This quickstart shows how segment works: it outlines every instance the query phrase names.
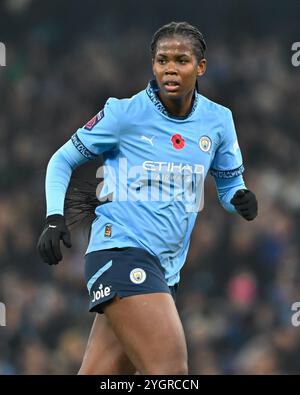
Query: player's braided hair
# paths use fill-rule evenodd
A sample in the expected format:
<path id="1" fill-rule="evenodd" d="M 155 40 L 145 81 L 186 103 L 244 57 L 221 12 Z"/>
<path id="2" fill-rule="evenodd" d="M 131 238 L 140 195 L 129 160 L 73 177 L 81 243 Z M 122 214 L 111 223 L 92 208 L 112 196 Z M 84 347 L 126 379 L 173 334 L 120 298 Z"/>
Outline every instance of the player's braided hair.
<path id="1" fill-rule="evenodd" d="M 162 39 L 168 37 L 180 36 L 188 38 L 191 42 L 193 46 L 194 53 L 196 57 L 198 62 L 204 58 L 204 54 L 206 49 L 206 43 L 204 39 L 203 35 L 197 28 L 190 24 L 186 22 L 172 22 L 163 26 L 154 33 L 151 43 L 150 47 L 152 59 L 153 57 L 154 59 L 156 51 L 158 42 Z"/>
<path id="2" fill-rule="evenodd" d="M 92 181 L 84 180 L 74 177 L 72 177 L 66 196 L 65 200 L 64 209 L 66 220 L 68 227 L 74 227 L 79 223 L 89 226 L 95 218 L 95 209 L 100 203 L 96 196 L 96 189 L 98 185 L 98 180 Z"/>

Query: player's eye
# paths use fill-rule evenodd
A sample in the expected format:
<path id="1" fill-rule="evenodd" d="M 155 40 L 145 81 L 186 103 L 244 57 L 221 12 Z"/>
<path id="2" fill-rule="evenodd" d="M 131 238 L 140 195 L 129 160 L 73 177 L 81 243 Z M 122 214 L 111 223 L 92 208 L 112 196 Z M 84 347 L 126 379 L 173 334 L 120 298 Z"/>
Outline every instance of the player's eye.
<path id="1" fill-rule="evenodd" d="M 164 59 L 160 58 L 159 60 L 158 58 L 158 63 L 161 64 L 166 64 L 167 60 L 166 62 L 166 59 Z"/>
<path id="2" fill-rule="evenodd" d="M 179 62 L 181 64 L 185 64 L 189 61 L 186 59 L 180 59 Z"/>

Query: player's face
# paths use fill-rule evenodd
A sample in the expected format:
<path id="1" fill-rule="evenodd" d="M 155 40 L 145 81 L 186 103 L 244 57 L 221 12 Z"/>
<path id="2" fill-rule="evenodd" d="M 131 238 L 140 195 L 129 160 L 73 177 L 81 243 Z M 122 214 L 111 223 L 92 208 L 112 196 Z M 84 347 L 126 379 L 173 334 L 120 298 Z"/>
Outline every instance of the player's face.
<path id="1" fill-rule="evenodd" d="M 204 74 L 206 67 L 206 60 L 202 59 L 199 63 L 193 51 L 193 47 L 189 39 L 178 36 L 170 38 L 162 38 L 157 44 L 156 54 L 152 62 L 153 71 L 160 89 L 160 94 L 169 99 L 177 99 L 185 97 L 194 90 L 197 77 L 198 77 Z"/>

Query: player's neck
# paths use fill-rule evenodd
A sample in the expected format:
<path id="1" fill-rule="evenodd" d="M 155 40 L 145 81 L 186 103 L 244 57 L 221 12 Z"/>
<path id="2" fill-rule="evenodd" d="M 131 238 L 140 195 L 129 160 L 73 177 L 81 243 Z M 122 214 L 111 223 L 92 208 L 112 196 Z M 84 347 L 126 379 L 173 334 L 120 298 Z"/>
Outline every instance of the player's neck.
<path id="1" fill-rule="evenodd" d="M 174 99 L 167 97 L 159 92 L 158 95 L 162 103 L 169 114 L 173 116 L 185 116 L 190 112 L 192 105 L 194 92 L 189 93 L 189 94 L 184 97 Z"/>

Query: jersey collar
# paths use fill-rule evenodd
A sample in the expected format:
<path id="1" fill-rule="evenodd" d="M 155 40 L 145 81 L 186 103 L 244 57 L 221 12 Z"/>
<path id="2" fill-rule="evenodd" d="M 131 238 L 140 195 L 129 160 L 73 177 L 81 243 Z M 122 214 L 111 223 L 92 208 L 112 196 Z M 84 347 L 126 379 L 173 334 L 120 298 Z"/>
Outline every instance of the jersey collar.
<path id="1" fill-rule="evenodd" d="M 183 120 L 189 118 L 194 112 L 198 103 L 199 96 L 196 90 L 194 92 L 193 99 L 193 103 L 192 107 L 190 111 L 187 115 L 183 116 L 176 116 L 169 114 L 159 98 L 158 94 L 157 93 L 159 92 L 159 88 L 155 79 L 154 79 L 149 82 L 147 87 L 146 88 L 146 92 L 150 99 L 158 110 L 160 112 L 166 116 L 170 118 L 181 120 Z"/>

